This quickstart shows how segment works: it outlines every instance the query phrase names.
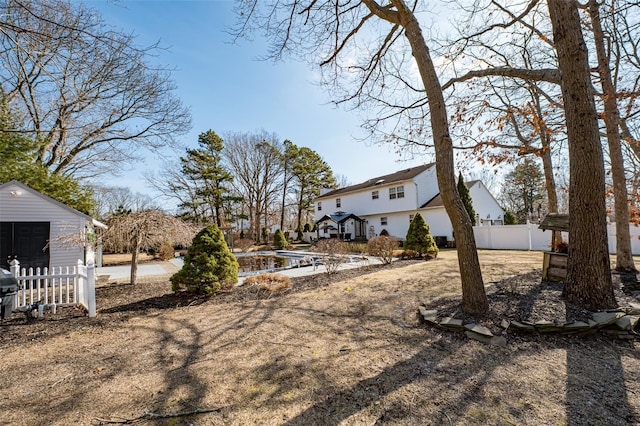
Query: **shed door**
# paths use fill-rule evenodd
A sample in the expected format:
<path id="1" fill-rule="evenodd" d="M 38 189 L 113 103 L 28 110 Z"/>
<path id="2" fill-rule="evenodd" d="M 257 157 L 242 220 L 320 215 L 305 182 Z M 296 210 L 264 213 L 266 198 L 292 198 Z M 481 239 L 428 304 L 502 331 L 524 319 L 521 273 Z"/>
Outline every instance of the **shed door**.
<path id="1" fill-rule="evenodd" d="M 50 222 L 0 222 L 0 268 L 9 269 L 8 261 L 15 258 L 19 260 L 21 268 L 38 267 L 43 268 L 49 266 L 49 249 L 44 250 L 48 243 L 50 231 Z"/>

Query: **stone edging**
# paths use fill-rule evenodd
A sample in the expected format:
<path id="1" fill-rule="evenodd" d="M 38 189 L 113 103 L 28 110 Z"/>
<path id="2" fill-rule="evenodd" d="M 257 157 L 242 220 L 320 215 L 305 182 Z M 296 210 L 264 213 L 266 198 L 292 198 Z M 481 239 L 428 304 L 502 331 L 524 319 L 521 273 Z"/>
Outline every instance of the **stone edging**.
<path id="1" fill-rule="evenodd" d="M 638 334 L 635 330 L 640 320 L 640 305 L 633 304 L 629 307 L 594 313 L 588 322 L 577 321 L 567 322 L 539 321 L 535 322 L 503 320 L 501 324 L 503 330 L 502 335 L 495 335 L 486 327 L 472 323 L 464 324 L 462 320 L 450 317 L 439 318 L 437 310 L 429 310 L 423 306 L 419 306 L 420 315 L 425 322 L 441 330 L 454 331 L 464 331 L 468 338 L 498 346 L 506 346 L 506 339 L 503 335 L 510 332 L 575 334 L 580 335 L 591 334 L 599 331 L 614 335 L 621 339 L 634 339 Z"/>

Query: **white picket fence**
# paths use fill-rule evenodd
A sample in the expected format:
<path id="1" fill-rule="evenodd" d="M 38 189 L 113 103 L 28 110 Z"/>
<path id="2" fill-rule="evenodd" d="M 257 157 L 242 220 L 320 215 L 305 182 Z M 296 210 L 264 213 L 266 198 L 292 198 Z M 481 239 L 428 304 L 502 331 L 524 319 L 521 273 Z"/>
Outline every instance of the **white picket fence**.
<path id="1" fill-rule="evenodd" d="M 19 261 L 14 259 L 10 263 L 10 269 L 13 276 L 19 281 L 21 289 L 15 296 L 14 305 L 16 311 L 24 311 L 37 308 L 39 316 L 43 315 L 44 309 L 50 309 L 55 313 L 57 308 L 80 305 L 86 309 L 89 317 L 96 317 L 95 288 L 95 266 L 92 262 L 85 266 L 79 259 L 77 266 L 46 268 L 26 269 L 20 267 Z"/>
<path id="2" fill-rule="evenodd" d="M 551 240 L 552 232 L 540 230 L 537 224 L 528 223 L 520 225 L 486 226 L 476 226 L 473 228 L 476 241 L 476 247 L 484 249 L 503 249 L 526 250 L 549 250 L 551 246 Z M 630 225 L 631 242 L 632 252 L 635 255 L 640 255 L 640 227 Z M 607 225 L 609 249 L 610 253 L 616 253 L 616 226 L 614 222 Z M 566 241 L 567 235 L 563 234 Z"/>

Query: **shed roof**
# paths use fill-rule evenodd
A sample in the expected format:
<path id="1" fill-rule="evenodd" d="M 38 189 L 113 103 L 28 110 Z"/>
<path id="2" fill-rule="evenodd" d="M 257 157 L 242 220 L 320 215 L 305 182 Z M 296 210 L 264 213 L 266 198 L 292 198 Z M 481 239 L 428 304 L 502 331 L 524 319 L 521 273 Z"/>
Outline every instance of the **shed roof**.
<path id="1" fill-rule="evenodd" d="M 562 231 L 569 232 L 569 215 L 567 214 L 549 213 L 542 221 L 539 225 L 539 229 L 545 230 Z"/>
<path id="2" fill-rule="evenodd" d="M 406 181 L 412 179 L 421 173 L 431 168 L 436 163 L 431 163 L 414 167 L 395 172 L 387 175 L 375 177 L 359 184 L 337 189 L 324 194 L 317 198 L 320 200 L 329 197 L 333 197 L 340 194 L 357 191 L 378 186 L 387 185 L 393 183 Z"/>
<path id="3" fill-rule="evenodd" d="M 16 186 L 23 190 L 30 192 L 34 195 L 39 197 L 50 203 L 60 207 L 76 215 L 81 217 L 90 222 L 97 227 L 106 229 L 108 226 L 90 216 L 85 214 L 54 199 L 26 185 L 21 182 L 16 180 L 13 180 L 0 185 L 0 190 L 10 186 Z"/>

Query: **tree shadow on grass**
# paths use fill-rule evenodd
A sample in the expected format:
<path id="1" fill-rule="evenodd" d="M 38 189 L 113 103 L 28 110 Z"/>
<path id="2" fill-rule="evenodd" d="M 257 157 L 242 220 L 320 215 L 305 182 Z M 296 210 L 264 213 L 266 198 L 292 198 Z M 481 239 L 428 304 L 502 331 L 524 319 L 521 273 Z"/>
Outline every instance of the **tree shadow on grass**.
<path id="1" fill-rule="evenodd" d="M 153 309 L 161 310 L 168 309 L 174 309 L 179 307 L 199 305 L 206 303 L 211 298 L 198 294 L 179 293 L 175 294 L 166 294 L 137 301 L 122 305 L 114 306 L 110 308 L 98 310 L 102 314 L 107 314 L 129 312 L 144 312 Z"/>

